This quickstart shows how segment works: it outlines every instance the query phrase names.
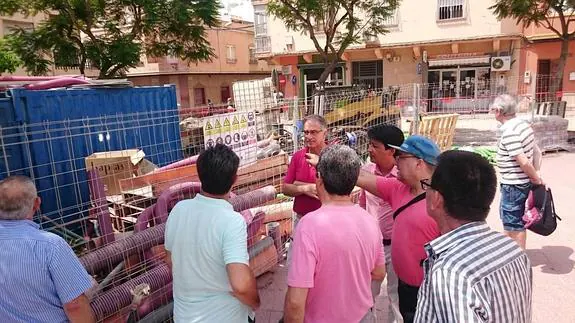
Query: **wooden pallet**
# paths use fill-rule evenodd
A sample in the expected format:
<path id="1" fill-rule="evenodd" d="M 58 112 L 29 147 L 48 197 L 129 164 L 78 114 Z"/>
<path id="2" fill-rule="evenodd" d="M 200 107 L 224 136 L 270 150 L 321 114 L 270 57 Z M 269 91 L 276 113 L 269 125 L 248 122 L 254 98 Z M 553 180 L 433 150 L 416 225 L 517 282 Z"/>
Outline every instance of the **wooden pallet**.
<path id="1" fill-rule="evenodd" d="M 442 151 L 450 149 L 452 146 L 457 122 L 459 114 L 447 114 L 441 115 L 422 116 L 420 119 L 417 134 L 430 138 L 436 142 Z M 414 124 L 413 122 L 409 133 L 414 135 Z"/>

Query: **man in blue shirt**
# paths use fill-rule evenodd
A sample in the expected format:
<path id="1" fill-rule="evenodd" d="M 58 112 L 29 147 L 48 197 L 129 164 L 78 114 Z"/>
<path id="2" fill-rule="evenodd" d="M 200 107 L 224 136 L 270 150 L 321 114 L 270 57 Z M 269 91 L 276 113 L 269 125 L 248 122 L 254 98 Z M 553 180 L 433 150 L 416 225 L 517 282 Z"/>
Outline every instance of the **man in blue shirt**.
<path id="1" fill-rule="evenodd" d="M 0 321 L 4 323 L 13 322 L 89 322 L 95 322 L 89 299 L 85 294 L 92 286 L 92 280 L 68 244 L 57 235 L 40 230 L 38 225 L 32 221 L 33 216 L 40 206 L 41 201 L 32 180 L 22 176 L 13 176 L 0 181 Z"/>
<path id="2" fill-rule="evenodd" d="M 198 176 L 202 184 L 202 192 L 192 199 L 180 201 L 171 211 L 166 224 L 165 239 L 165 247 L 167 251 L 167 261 L 171 265 L 173 277 L 174 317 L 175 322 L 216 322 L 245 323 L 260 304 L 255 278 L 249 266 L 246 223 L 243 217 L 235 211 L 228 201 L 232 185 L 236 181 L 239 162 L 238 156 L 227 146 L 219 144 L 202 152 L 197 161 Z"/>

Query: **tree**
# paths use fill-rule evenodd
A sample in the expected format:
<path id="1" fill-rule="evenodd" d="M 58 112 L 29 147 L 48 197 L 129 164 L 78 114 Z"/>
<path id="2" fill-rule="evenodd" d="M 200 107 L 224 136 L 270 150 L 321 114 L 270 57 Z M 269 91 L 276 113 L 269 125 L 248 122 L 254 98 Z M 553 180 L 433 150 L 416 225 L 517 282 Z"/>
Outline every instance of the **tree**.
<path id="1" fill-rule="evenodd" d="M 77 66 L 84 75 L 86 65 L 89 64 L 98 69 L 100 79 L 121 76 L 131 67 L 136 67 L 142 54 L 158 57 L 169 55 L 191 62 L 204 61 L 212 58 L 214 53 L 206 37 L 206 28 L 218 26 L 218 18 L 219 2 L 212 0 L 97 0 L 10 0 L 13 4 L 22 1 L 16 10 L 12 4 L 12 9 L 29 14 L 44 13 L 48 18 L 34 30 L 18 30 L 13 34 L 12 49 L 19 54 L 24 66 L 33 74 L 43 74 L 45 63 L 63 66 Z"/>
<path id="2" fill-rule="evenodd" d="M 496 3 L 490 8 L 499 19 L 508 18 L 516 19 L 517 23 L 522 23 L 527 27 L 533 24 L 537 26 L 542 26 L 548 29 L 558 36 L 561 41 L 561 46 L 557 76 L 551 82 L 549 91 L 553 96 L 557 91 L 561 87 L 566 63 L 568 58 L 569 42 L 575 39 L 575 29 L 571 31 L 571 23 L 575 23 L 575 0 L 496 0 Z"/>
<path id="3" fill-rule="evenodd" d="M 0 38 L 0 74 L 7 72 L 10 73 L 14 73 L 17 68 L 22 64 L 17 54 L 11 50 L 7 44 L 5 39 Z"/>
<path id="4" fill-rule="evenodd" d="M 387 18 L 392 16 L 399 4 L 399 0 L 271 0 L 267 8 L 269 13 L 285 23 L 289 29 L 307 34 L 312 41 L 315 48 L 322 58 L 325 68 L 318 81 L 318 85 L 324 84 L 330 74 L 336 67 L 346 49 L 352 44 L 361 43 L 365 36 L 376 36 L 386 33 L 385 22 Z"/>

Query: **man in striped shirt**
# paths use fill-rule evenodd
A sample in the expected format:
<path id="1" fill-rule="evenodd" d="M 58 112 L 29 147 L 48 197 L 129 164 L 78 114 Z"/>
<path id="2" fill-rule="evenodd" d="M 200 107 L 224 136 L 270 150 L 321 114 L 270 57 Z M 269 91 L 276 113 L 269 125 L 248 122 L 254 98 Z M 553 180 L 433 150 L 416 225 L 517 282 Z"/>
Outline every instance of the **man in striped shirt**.
<path id="1" fill-rule="evenodd" d="M 40 230 L 38 224 L 32 221 L 33 216 L 40 206 L 41 202 L 34 184 L 31 179 L 21 176 L 13 176 L 0 181 L 0 262 L 0 319 L 1 323 L 20 322 L 68 322 L 88 323 L 95 322 L 87 294 L 92 286 L 92 280 L 66 241 L 57 235 Z"/>
<path id="2" fill-rule="evenodd" d="M 500 214 L 506 234 L 513 239 L 524 249 L 526 244 L 526 233 L 522 219 L 525 209 L 525 203 L 532 185 L 542 185 L 543 183 L 538 173 L 532 164 L 534 147 L 534 133 L 528 122 L 516 117 L 517 103 L 512 96 L 505 94 L 494 99 L 492 107 L 496 120 L 503 124 L 500 128 L 501 134 L 497 152 L 497 163 L 501 177 L 501 197 Z"/>
<path id="3" fill-rule="evenodd" d="M 485 222 L 496 191 L 497 180 L 494 168 L 481 156 L 472 152 L 458 151 L 447 151 L 440 155 L 437 167 L 431 180 L 422 180 L 421 185 L 426 188 L 426 201 L 428 213 L 439 226 L 441 235 L 425 246 L 428 257 L 423 264 L 425 276 L 419 291 L 415 322 L 427 323 L 442 322 L 489 322 L 516 323 L 531 322 L 532 284 L 532 272 L 529 259 L 522 249 L 508 237 L 489 228 Z"/>

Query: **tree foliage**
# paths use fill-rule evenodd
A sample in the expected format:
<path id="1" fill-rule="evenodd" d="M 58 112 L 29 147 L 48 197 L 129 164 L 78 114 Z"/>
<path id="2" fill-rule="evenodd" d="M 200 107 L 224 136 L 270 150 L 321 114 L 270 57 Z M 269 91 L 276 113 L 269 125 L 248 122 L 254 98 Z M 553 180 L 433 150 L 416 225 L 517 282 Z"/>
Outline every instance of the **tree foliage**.
<path id="1" fill-rule="evenodd" d="M 386 19 L 392 16 L 399 4 L 399 0 L 271 0 L 268 4 L 268 12 L 283 22 L 289 29 L 307 34 L 312 41 L 315 48 L 321 56 L 326 67 L 317 83 L 323 84 L 328 76 L 336 67 L 346 49 L 351 45 L 363 42 L 365 36 L 376 36 L 386 33 L 385 23 Z"/>
<path id="2" fill-rule="evenodd" d="M 21 62 L 17 54 L 10 49 L 5 39 L 0 38 L 0 74 L 7 72 L 10 73 L 14 73 L 21 64 Z"/>
<path id="3" fill-rule="evenodd" d="M 523 24 L 528 27 L 533 24 L 537 26 L 542 26 L 553 32 L 561 41 L 561 50 L 559 60 L 559 66 L 557 75 L 553 79 L 551 83 L 550 93 L 554 96 L 555 91 L 560 88 L 568 55 L 569 43 L 571 40 L 575 40 L 575 0 L 496 0 L 495 4 L 490 8 L 499 19 L 510 18 L 515 19 L 518 24 Z"/>
<path id="4" fill-rule="evenodd" d="M 7 0 L 15 2 L 22 1 L 18 10 L 30 14 L 44 13 L 48 18 L 33 31 L 20 29 L 14 33 L 13 49 L 19 53 L 26 68 L 34 75 L 43 71 L 40 65 L 46 62 L 47 56 L 53 60 L 47 62 L 62 66 L 77 66 L 83 74 L 87 63 L 100 71 L 99 78 L 107 78 L 121 76 L 130 68 L 138 65 L 142 54 L 159 57 L 169 55 L 191 62 L 204 61 L 212 58 L 214 53 L 206 37 L 206 28 L 218 26 L 218 18 L 219 2 L 211 0 L 29 0 Z"/>

